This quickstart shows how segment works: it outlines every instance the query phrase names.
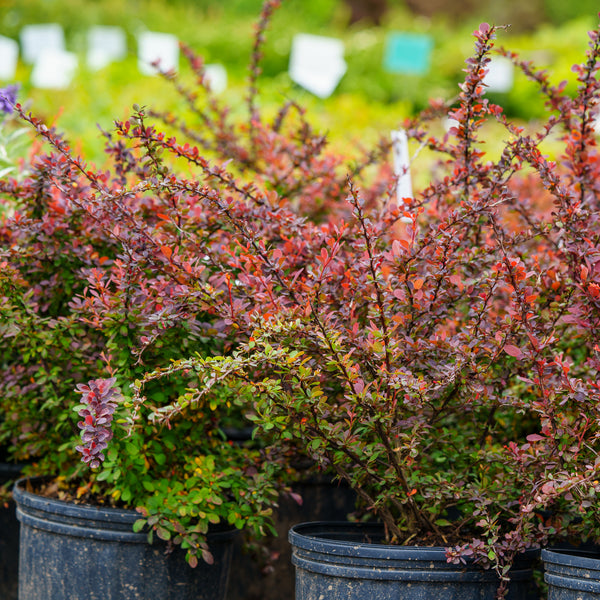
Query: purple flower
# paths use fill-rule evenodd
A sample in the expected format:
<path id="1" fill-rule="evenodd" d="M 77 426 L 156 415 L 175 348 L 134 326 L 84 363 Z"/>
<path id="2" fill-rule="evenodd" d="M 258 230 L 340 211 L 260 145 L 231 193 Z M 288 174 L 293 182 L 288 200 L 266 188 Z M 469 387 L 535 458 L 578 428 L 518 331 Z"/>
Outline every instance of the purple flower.
<path id="1" fill-rule="evenodd" d="M 19 89 L 19 85 L 10 85 L 4 88 L 0 88 L 0 111 L 8 114 L 12 113 L 17 99 L 17 94 Z"/>
<path id="2" fill-rule="evenodd" d="M 79 410 L 78 415 L 84 419 L 77 424 L 81 431 L 81 437 L 83 444 L 75 447 L 82 455 L 82 461 L 89 464 L 91 468 L 98 468 L 105 459 L 103 451 L 114 434 L 110 428 L 116 405 L 114 397 L 118 392 L 114 386 L 116 378 L 91 380 L 87 385 L 77 385 L 77 391 L 82 394 L 82 402 L 85 406 Z"/>

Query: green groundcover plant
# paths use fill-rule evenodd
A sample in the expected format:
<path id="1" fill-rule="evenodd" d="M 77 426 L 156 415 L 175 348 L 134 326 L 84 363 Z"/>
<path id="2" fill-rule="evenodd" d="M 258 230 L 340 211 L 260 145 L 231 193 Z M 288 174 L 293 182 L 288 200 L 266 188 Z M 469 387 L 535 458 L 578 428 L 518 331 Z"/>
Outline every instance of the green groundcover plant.
<path id="1" fill-rule="evenodd" d="M 210 521 L 253 522 L 274 492 L 269 472 L 291 444 L 356 489 L 363 514 L 382 520 L 390 543 L 444 545 L 450 561 L 475 560 L 498 571 L 502 595 L 513 559 L 525 549 L 563 538 L 598 541 L 598 442 L 600 289 L 600 168 L 594 127 L 598 111 L 600 34 L 593 30 L 587 60 L 573 68 L 579 88 L 572 98 L 545 73 L 505 51 L 547 98 L 548 117 L 535 133 L 506 120 L 501 107 L 488 102 L 484 80 L 498 28 L 480 25 L 455 105 L 436 100 L 418 119 L 404 124 L 411 141 L 438 154 L 428 185 L 411 198 L 396 198 L 397 177 L 390 165 L 390 145 L 386 140 L 354 160 L 328 152 L 326 139 L 313 131 L 302 109 L 290 100 L 271 121 L 260 114 L 257 86 L 264 33 L 277 1 L 265 2 L 257 30 L 247 100 L 249 119 L 239 123 L 209 92 L 200 58 L 183 48 L 197 77 L 197 89 L 189 90 L 173 73 L 164 73 L 190 105 L 197 124 L 139 106 L 107 136 L 108 163 L 103 169 L 85 164 L 54 131 L 16 105 L 16 111 L 52 146 L 52 153 L 35 159 L 25 181 L 3 180 L 0 192 L 14 211 L 2 223 L 2 309 L 4 381 L 2 434 L 18 458 L 34 457 L 40 470 L 57 473 L 141 509 L 141 522 L 193 551 Z M 220 438 L 220 424 L 231 408 L 254 423 L 263 448 L 237 450 Z M 501 124 L 507 136 L 498 159 L 485 154 L 482 126 L 488 118 Z M 72 388 L 80 393 L 81 464 L 74 449 Z M 562 144 L 560 159 L 552 162 L 542 150 L 549 139 Z M 257 466 L 226 467 L 230 451 L 241 461 L 262 457 Z M 454 125 L 440 136 L 433 133 L 448 116 Z"/>

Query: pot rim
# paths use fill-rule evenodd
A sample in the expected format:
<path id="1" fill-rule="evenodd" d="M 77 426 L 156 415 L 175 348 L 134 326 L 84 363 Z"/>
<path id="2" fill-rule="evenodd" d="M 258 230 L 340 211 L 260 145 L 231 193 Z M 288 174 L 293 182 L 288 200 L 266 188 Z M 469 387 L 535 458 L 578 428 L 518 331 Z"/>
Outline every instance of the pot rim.
<path id="1" fill-rule="evenodd" d="M 337 538 L 333 536 L 348 533 L 355 536 L 362 532 L 374 534 L 378 531 L 383 530 L 383 524 L 378 522 L 322 521 L 300 523 L 292 527 L 289 532 L 288 539 L 292 545 L 305 550 L 317 552 L 332 553 L 343 556 L 353 556 L 359 548 L 361 556 L 377 558 L 386 555 L 392 559 L 409 560 L 437 561 L 448 564 L 446 550 L 447 546 L 421 546 L 417 545 L 407 546 Z M 521 555 L 527 560 L 533 560 L 539 556 L 540 548 L 529 548 Z M 467 564 L 472 563 L 472 559 L 466 558 Z"/>
<path id="2" fill-rule="evenodd" d="M 600 570 L 600 551 L 595 559 L 589 555 L 595 553 L 590 550 L 571 548 L 554 548 L 550 547 L 542 550 L 541 557 L 544 563 L 548 563 L 570 567 L 583 568 L 593 570 Z"/>
<path id="3" fill-rule="evenodd" d="M 135 533 L 132 529 L 134 522 L 145 517 L 134 508 L 121 508 L 83 503 L 79 504 L 69 501 L 46 497 L 26 490 L 23 485 L 27 481 L 52 480 L 51 476 L 20 477 L 13 486 L 13 498 L 17 506 L 17 516 L 20 520 L 24 518 L 41 526 L 41 517 L 47 514 L 46 518 L 55 520 L 53 526 L 61 527 L 60 522 L 65 520 L 83 530 L 86 523 L 102 523 L 111 529 L 115 529 L 132 536 L 132 539 L 146 540 L 147 536 L 147 530 Z M 215 543 L 221 539 L 225 540 L 235 537 L 239 530 L 225 522 L 210 526 L 207 535 L 209 542 Z"/>

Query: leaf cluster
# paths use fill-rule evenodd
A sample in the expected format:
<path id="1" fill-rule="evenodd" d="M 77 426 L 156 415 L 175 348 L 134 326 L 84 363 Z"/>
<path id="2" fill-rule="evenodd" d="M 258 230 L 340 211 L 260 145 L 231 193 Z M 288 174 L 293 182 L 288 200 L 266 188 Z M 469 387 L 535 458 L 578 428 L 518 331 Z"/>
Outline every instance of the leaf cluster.
<path id="1" fill-rule="evenodd" d="M 583 532 L 597 541 L 598 442 L 600 297 L 600 170 L 594 126 L 599 94 L 600 32 L 591 32 L 588 58 L 574 69 L 578 90 L 574 98 L 550 83 L 546 74 L 504 50 L 547 100 L 548 118 L 534 133 L 515 125 L 486 96 L 485 78 L 498 29 L 483 23 L 474 33 L 475 51 L 467 61 L 457 105 L 435 102 L 417 119 L 404 123 L 411 142 L 438 155 L 427 186 L 411 198 L 399 198 L 387 139 L 353 159 L 329 151 L 326 138 L 313 131 L 302 107 L 288 101 L 272 120 L 261 115 L 259 99 L 260 54 L 266 28 L 277 1 L 264 3 L 250 65 L 246 120 L 237 118 L 209 92 L 202 59 L 183 47 L 197 80 L 191 90 L 173 73 L 163 74 L 188 103 L 196 123 L 139 106 L 106 137 L 107 165 L 102 169 L 85 164 L 55 131 L 18 106 L 19 114 L 51 145 L 50 154 L 33 159 L 29 178 L 3 181 L 1 191 L 15 204 L 2 224 L 2 358 L 6 376 L 1 435 L 13 444 L 16 457 L 29 457 L 79 478 L 88 476 L 94 487 L 143 512 L 138 527 L 151 526 L 158 536 L 188 548 L 191 563 L 206 555 L 203 536 L 209 523 L 248 524 L 263 532 L 274 498 L 279 456 L 293 444 L 316 463 L 345 479 L 358 493 L 362 510 L 384 521 L 390 542 L 444 545 L 452 561 L 474 557 L 505 579 L 515 554 L 559 536 Z M 116 379 L 124 399 L 116 411 L 113 434 L 101 471 L 85 475 L 66 439 L 74 417 L 68 398 L 76 383 L 109 376 Z M 242 447 L 224 442 L 219 425 L 233 414 L 254 424 L 267 447 Z M 507 136 L 498 159 L 487 156 L 481 127 L 492 119 Z M 542 149 L 552 135 L 564 148 L 559 162 L 550 162 Z M 440 137 L 432 133 L 449 116 L 455 125 Z"/>

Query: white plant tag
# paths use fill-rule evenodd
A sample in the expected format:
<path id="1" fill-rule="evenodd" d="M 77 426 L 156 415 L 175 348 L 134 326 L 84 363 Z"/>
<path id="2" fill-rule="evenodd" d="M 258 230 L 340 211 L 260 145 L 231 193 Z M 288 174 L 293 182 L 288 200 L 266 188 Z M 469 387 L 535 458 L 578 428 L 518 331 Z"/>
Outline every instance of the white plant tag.
<path id="1" fill-rule="evenodd" d="M 127 45 L 125 31 L 119 27 L 103 26 L 94 26 L 88 31 L 87 40 L 88 44 L 86 61 L 89 68 L 93 70 L 98 70 L 103 68 L 112 62 L 118 61 L 124 59 L 127 54 Z"/>
<path id="2" fill-rule="evenodd" d="M 156 61 L 160 61 L 159 67 L 161 71 L 177 70 L 179 61 L 179 47 L 178 38 L 172 34 L 152 32 L 143 32 L 138 35 L 138 67 L 141 72 L 146 75 L 155 75 L 159 71 L 151 65 Z"/>
<path id="3" fill-rule="evenodd" d="M 508 58 L 502 57 L 493 57 L 488 65 L 489 70 L 483 81 L 489 91 L 503 93 L 508 92 L 512 89 L 514 82 L 514 65 Z"/>
<path id="4" fill-rule="evenodd" d="M 19 47 L 17 42 L 10 38 L 4 36 L 0 36 L 0 80 L 14 80 L 15 76 L 19 52 Z"/>
<path id="5" fill-rule="evenodd" d="M 227 87 L 227 73 L 225 67 L 220 64 L 207 64 L 204 68 L 207 81 L 210 88 L 216 95 L 224 91 Z"/>
<path id="6" fill-rule="evenodd" d="M 65 51 L 65 46 L 64 33 L 61 25 L 54 23 L 50 24 L 39 24 L 24 26 L 20 33 L 23 61 L 29 64 L 34 64 L 44 51 Z"/>
<path id="7" fill-rule="evenodd" d="M 396 190 L 397 195 L 398 207 L 401 208 L 404 206 L 404 198 L 413 198 L 412 185 L 410 171 L 410 159 L 408 147 L 408 138 L 405 130 L 401 129 L 402 130 L 392 131 L 391 134 L 394 165 L 394 171 L 398 179 Z"/>
<path id="8" fill-rule="evenodd" d="M 35 62 L 31 75 L 31 82 L 34 87 L 50 89 L 64 89 L 69 86 L 76 71 L 78 63 L 77 55 L 62 50 L 50 49 L 46 49 L 38 58 Z"/>
<path id="9" fill-rule="evenodd" d="M 443 126 L 446 132 L 448 132 L 454 127 L 458 128 L 460 124 L 459 121 L 455 119 L 450 117 L 446 117 L 443 121 Z"/>
<path id="10" fill-rule="evenodd" d="M 315 95 L 321 98 L 326 98 L 330 96 L 347 70 L 347 66 L 344 60 L 344 45 L 342 41 L 337 39 L 309 34 L 298 34 L 293 38 L 289 67 L 289 75 L 293 81 Z"/>

